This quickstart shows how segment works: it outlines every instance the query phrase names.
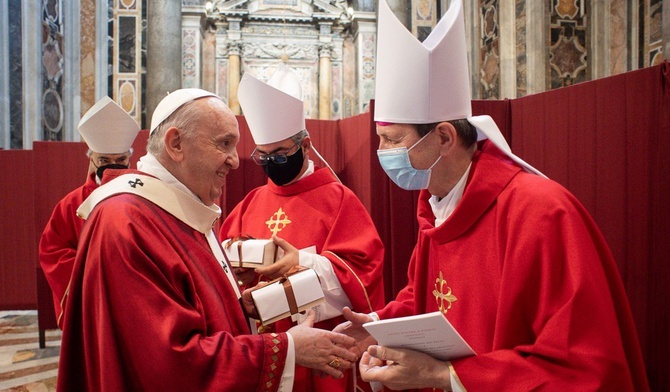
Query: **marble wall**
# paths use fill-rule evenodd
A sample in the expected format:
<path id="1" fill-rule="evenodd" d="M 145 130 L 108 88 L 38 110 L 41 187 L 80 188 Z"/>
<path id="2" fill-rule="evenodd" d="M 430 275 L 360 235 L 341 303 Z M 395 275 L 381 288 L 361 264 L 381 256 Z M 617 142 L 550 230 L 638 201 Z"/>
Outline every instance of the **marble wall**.
<path id="1" fill-rule="evenodd" d="M 112 98 L 140 124 L 142 120 L 142 66 L 143 8 L 142 0 L 118 0 L 113 2 L 112 17 L 112 40 L 112 54 L 111 58 L 113 73 L 110 86 Z"/>
<path id="2" fill-rule="evenodd" d="M 74 50 L 74 48 L 65 48 L 63 44 L 64 38 L 62 33 L 63 25 L 61 10 L 62 5 L 60 0 L 43 0 L 42 5 L 42 98 L 42 122 L 43 140 L 63 140 L 63 94 L 63 59 L 65 50 Z"/>
<path id="3" fill-rule="evenodd" d="M 645 31 L 645 45 L 643 58 L 642 67 L 659 64 L 664 58 L 662 51 L 663 46 L 662 25 L 663 27 L 662 14 L 662 0 L 645 0 L 645 7 L 646 22 Z M 667 3 L 665 7 L 669 6 Z"/>
<path id="4" fill-rule="evenodd" d="M 9 74 L 8 76 L 9 84 L 8 88 L 9 110 L 9 119 L 10 145 L 5 147 L 13 149 L 22 148 L 23 130 L 23 112 L 22 91 L 23 85 L 22 38 L 22 11 L 20 2 L 9 1 L 8 6 L 8 35 L 15 38 L 8 41 Z"/>
<path id="5" fill-rule="evenodd" d="M 527 26 L 526 21 L 527 17 L 526 12 L 526 0 L 515 0 L 515 34 L 516 38 L 515 42 L 516 56 L 516 97 L 522 97 L 527 95 L 527 64 L 526 51 L 527 43 Z"/>
<path id="6" fill-rule="evenodd" d="M 587 14 L 584 0 L 553 0 L 549 9 L 550 17 L 549 61 L 548 68 L 549 77 L 548 81 L 550 89 L 566 86 L 585 81 L 590 79 L 590 70 L 587 66 L 588 49 L 590 44 L 587 33 Z"/>
<path id="7" fill-rule="evenodd" d="M 95 104 L 96 62 L 96 15 L 95 0 L 81 0 L 81 12 L 79 20 L 81 27 L 81 52 L 80 65 L 81 111 L 80 115 L 82 115 Z"/>
<path id="8" fill-rule="evenodd" d="M 499 17 L 499 0 L 479 0 L 480 34 L 478 51 L 479 55 L 479 94 L 476 96 L 480 99 L 498 99 L 500 96 L 500 40 Z"/>

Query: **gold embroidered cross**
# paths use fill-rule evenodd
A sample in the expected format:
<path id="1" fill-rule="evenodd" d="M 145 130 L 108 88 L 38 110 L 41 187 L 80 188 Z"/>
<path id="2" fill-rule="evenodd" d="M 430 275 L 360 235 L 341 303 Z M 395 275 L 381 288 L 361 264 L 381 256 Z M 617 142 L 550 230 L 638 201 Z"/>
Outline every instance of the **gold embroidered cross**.
<path id="1" fill-rule="evenodd" d="M 439 277 L 435 281 L 435 289 L 433 292 L 437 302 L 439 310 L 444 314 L 451 308 L 453 301 L 454 303 L 457 299 L 452 293 L 451 287 L 447 286 L 447 281 L 443 279 L 443 275 L 440 270 Z M 447 292 L 445 294 L 444 290 L 446 285 Z M 448 304 L 445 308 L 445 303 L 446 301 Z"/>
<path id="2" fill-rule="evenodd" d="M 269 220 L 265 222 L 269 230 L 275 235 L 279 232 L 291 222 L 285 212 L 280 207 L 278 211 L 273 214 Z"/>

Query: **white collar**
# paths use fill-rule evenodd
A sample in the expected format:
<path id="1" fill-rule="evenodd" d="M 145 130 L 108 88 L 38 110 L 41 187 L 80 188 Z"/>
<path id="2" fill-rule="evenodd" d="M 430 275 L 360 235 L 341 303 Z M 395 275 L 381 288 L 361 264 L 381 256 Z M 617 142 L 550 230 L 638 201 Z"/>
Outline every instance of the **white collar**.
<path id="1" fill-rule="evenodd" d="M 471 161 L 466 170 L 458 182 L 450 192 L 445 197 L 440 200 L 434 195 L 428 200 L 435 217 L 435 227 L 437 227 L 447 220 L 453 212 L 462 198 L 472 162 Z"/>
<path id="2" fill-rule="evenodd" d="M 314 168 L 314 163 L 312 160 L 308 160 L 308 167 L 301 177 L 296 180 L 297 183 L 299 181 L 314 173 L 315 169 Z"/>

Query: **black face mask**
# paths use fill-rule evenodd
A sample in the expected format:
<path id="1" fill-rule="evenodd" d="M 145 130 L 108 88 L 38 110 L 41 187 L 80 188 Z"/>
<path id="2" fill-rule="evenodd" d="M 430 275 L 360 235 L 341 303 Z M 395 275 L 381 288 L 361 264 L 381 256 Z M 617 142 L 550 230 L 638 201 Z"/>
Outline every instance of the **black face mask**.
<path id="1" fill-rule="evenodd" d="M 299 148 L 294 154 L 287 156 L 287 162 L 282 164 L 278 164 L 269 159 L 268 159 L 267 164 L 262 166 L 264 171 L 268 176 L 276 185 L 281 186 L 291 182 L 300 172 L 302 168 L 304 159 L 302 148 Z"/>
<path id="2" fill-rule="evenodd" d="M 106 165 L 98 167 L 97 166 L 96 174 L 99 179 L 102 179 L 103 174 L 105 170 L 110 169 L 128 169 L 128 166 L 123 165 L 119 164 L 108 164 L 110 165 Z"/>

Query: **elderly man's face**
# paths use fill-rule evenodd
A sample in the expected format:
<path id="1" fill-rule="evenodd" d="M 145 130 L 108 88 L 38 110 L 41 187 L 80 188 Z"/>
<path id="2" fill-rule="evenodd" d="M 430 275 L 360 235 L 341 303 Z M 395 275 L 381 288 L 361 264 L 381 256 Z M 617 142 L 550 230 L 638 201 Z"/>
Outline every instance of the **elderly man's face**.
<path id="1" fill-rule="evenodd" d="M 238 168 L 239 160 L 236 148 L 239 141 L 239 133 L 237 120 L 228 107 L 221 100 L 214 98 L 203 98 L 195 102 L 200 106 L 202 114 L 193 129 L 194 137 L 183 140 L 184 146 L 183 175 L 182 182 L 201 199 L 204 204 L 211 205 L 220 198 L 226 175 L 232 169 Z"/>

